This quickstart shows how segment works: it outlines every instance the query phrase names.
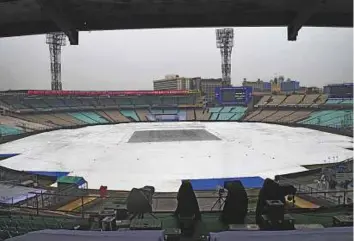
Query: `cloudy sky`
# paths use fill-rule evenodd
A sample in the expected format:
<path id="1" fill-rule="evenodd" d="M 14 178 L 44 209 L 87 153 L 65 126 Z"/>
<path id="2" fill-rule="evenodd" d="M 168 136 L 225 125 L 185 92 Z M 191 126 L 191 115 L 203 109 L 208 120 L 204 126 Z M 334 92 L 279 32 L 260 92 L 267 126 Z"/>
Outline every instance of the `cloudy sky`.
<path id="1" fill-rule="evenodd" d="M 215 28 L 204 28 L 202 29 L 184 29 L 80 32 L 80 41 L 78 46 L 65 46 L 62 51 L 62 79 L 64 89 L 91 90 L 152 89 L 152 80 L 161 78 L 167 74 L 176 74 L 187 77 L 212 77 L 216 78 L 221 76 L 220 53 L 215 44 Z M 304 28 L 300 31 L 297 42 L 287 42 L 286 28 L 235 28 L 235 44 L 232 54 L 232 85 L 240 85 L 244 77 L 250 80 L 262 79 L 267 80 L 276 75 L 283 75 L 300 81 L 302 85 L 309 86 L 315 85 L 322 86 L 329 83 L 344 82 L 351 82 L 353 78 L 353 30 L 336 28 Z M 45 35 L 31 36 L 0 39 L 0 90 L 9 89 L 50 89 L 49 49 L 45 42 Z"/>

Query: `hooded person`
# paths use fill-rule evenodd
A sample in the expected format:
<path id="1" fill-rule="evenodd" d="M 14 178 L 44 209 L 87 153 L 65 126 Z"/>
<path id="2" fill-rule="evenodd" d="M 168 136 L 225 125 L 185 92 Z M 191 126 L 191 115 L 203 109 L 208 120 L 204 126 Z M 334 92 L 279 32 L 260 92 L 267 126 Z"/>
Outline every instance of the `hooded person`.
<path id="1" fill-rule="evenodd" d="M 199 205 L 191 183 L 188 181 L 183 181 L 179 189 L 177 196 L 177 207 L 174 214 L 179 217 L 194 217 L 194 220 L 200 220 L 201 218 L 201 214 L 199 209 Z"/>
<path id="2" fill-rule="evenodd" d="M 221 214 L 221 221 L 225 224 L 243 224 L 248 211 L 248 199 L 246 191 L 244 187 L 241 182 L 237 180 L 228 184 L 227 188 L 228 192 L 225 202 L 224 207 Z"/>
<path id="3" fill-rule="evenodd" d="M 258 198 L 256 210 L 256 223 L 260 225 L 262 221 L 261 217 L 264 213 L 264 208 L 266 205 L 266 200 L 280 200 L 285 203 L 285 199 L 284 195 L 282 198 L 282 195 L 279 184 L 272 180 L 268 178 L 266 179 L 265 179 L 264 183 L 259 193 Z"/>

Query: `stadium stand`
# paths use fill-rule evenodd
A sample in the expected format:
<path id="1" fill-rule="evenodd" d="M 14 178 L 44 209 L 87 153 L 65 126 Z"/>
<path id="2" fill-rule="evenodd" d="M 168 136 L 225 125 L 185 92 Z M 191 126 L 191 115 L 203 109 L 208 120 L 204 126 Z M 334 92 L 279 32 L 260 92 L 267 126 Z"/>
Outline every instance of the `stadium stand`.
<path id="1" fill-rule="evenodd" d="M 9 116 L 0 115 L 0 124 L 1 124 L 17 128 L 20 128 L 26 132 L 34 130 L 40 130 L 49 129 L 49 127 L 45 125 L 39 124 L 36 123 L 23 120 Z"/>
<path id="2" fill-rule="evenodd" d="M 270 100 L 271 96 L 270 95 L 266 95 L 264 96 L 263 96 L 257 104 L 256 106 L 262 106 L 267 105 Z"/>
<path id="3" fill-rule="evenodd" d="M 255 121 L 258 122 L 262 121 L 266 118 L 276 113 L 278 111 L 276 110 L 267 110 L 263 109 L 263 110 L 256 115 L 255 115 L 249 119 L 247 120 L 251 121 Z"/>
<path id="4" fill-rule="evenodd" d="M 268 104 L 266 105 L 269 106 L 277 106 L 281 104 L 287 97 L 284 95 L 272 95 Z"/>
<path id="5" fill-rule="evenodd" d="M 305 95 L 305 96 L 300 104 L 300 105 L 309 106 L 315 103 L 315 102 L 319 97 L 319 95 L 317 94 L 311 94 L 309 95 Z"/>
<path id="6" fill-rule="evenodd" d="M 187 109 L 186 114 L 187 112 L 186 116 L 187 120 L 191 121 L 196 120 L 195 112 L 194 109 Z"/>
<path id="7" fill-rule="evenodd" d="M 267 117 L 262 120 L 264 122 L 276 122 L 280 119 L 285 117 L 293 113 L 295 111 L 289 110 L 291 111 L 283 110 L 278 110 L 278 111 L 271 115 Z"/>
<path id="8" fill-rule="evenodd" d="M 324 94 L 320 95 L 315 101 L 315 104 L 320 105 L 324 104 L 327 100 L 328 98 L 328 96 Z"/>
<path id="9" fill-rule="evenodd" d="M 75 118 L 69 114 L 67 113 L 56 113 L 51 115 L 55 118 L 58 124 L 67 123 L 71 123 L 70 125 L 76 126 L 80 125 L 84 125 L 86 123 L 82 121 Z"/>
<path id="10" fill-rule="evenodd" d="M 353 125 L 353 111 L 351 110 L 331 110 L 327 111 L 321 111 L 313 112 L 310 116 L 310 117 L 300 122 L 300 123 L 304 124 L 315 125 L 326 126 L 336 128 L 341 128 L 352 127 Z"/>
<path id="11" fill-rule="evenodd" d="M 42 117 L 42 114 L 13 114 L 12 116 L 16 118 L 31 122 L 36 123 L 47 126 L 52 128 L 56 128 L 56 127 L 60 126 Z"/>
<path id="12" fill-rule="evenodd" d="M 111 123 L 116 123 L 116 121 L 107 114 L 104 110 L 99 110 L 101 111 L 96 111 L 96 113 L 104 118 Z"/>
<path id="13" fill-rule="evenodd" d="M 207 110 L 200 109 L 196 109 L 195 112 L 196 120 L 209 120 L 211 113 Z"/>
<path id="14" fill-rule="evenodd" d="M 283 117 L 279 119 L 278 120 L 279 123 L 295 123 L 301 120 L 305 119 L 310 115 L 311 111 L 303 110 L 297 110 L 299 111 L 294 111 L 290 114 Z"/>
<path id="15" fill-rule="evenodd" d="M 1 124 L 0 125 L 0 136 L 2 136 L 17 135 L 23 133 L 23 130 L 22 129 L 9 126 Z"/>
<path id="16" fill-rule="evenodd" d="M 138 121 L 136 122 L 140 121 L 135 111 L 136 110 L 122 110 L 120 111 L 122 114 L 123 115 L 129 119 L 133 120 L 134 121 Z"/>
<path id="17" fill-rule="evenodd" d="M 109 123 L 108 120 L 107 120 L 101 116 L 97 114 L 94 112 L 81 112 L 81 114 L 82 114 L 93 120 L 98 123 L 101 124 Z"/>
<path id="18" fill-rule="evenodd" d="M 148 121 L 147 117 L 150 113 L 149 110 L 145 109 L 137 109 L 136 112 L 141 122 L 142 121 Z"/>
<path id="19" fill-rule="evenodd" d="M 119 112 L 118 110 L 106 110 L 104 112 L 111 118 L 109 119 L 115 120 L 113 121 L 117 123 L 121 123 L 124 122 L 122 123 L 130 122 L 130 120 Z"/>
<path id="20" fill-rule="evenodd" d="M 291 95 L 287 97 L 286 98 L 280 105 L 281 106 L 296 105 L 300 103 L 304 98 L 304 95 Z"/>

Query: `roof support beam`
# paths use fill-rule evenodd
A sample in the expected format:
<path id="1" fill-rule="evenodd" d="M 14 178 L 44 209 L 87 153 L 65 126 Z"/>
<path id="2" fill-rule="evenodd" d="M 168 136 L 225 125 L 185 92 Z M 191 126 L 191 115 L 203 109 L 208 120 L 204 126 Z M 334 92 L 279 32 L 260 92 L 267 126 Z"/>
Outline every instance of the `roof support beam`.
<path id="1" fill-rule="evenodd" d="M 42 12 L 46 14 L 57 26 L 60 30 L 66 34 L 68 38 L 71 45 L 78 45 L 79 37 L 77 29 L 74 26 L 69 20 L 68 16 L 65 13 L 63 9 L 63 5 L 66 1 L 38 0 L 37 1 L 42 8 Z"/>
<path id="2" fill-rule="evenodd" d="M 325 0 L 308 0 L 306 4 L 302 10 L 298 12 L 298 13 L 291 23 L 289 24 L 287 28 L 288 34 L 288 41 L 296 41 L 298 33 L 301 28 L 310 18 L 317 10 L 320 6 L 320 5 L 325 4 Z"/>

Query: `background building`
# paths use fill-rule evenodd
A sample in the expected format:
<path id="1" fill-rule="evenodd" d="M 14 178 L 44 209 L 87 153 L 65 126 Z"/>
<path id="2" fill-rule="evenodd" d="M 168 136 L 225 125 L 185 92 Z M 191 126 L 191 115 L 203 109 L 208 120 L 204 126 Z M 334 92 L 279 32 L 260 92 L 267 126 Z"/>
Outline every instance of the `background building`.
<path id="1" fill-rule="evenodd" d="M 191 89 L 191 85 L 190 78 L 181 77 L 178 75 L 166 75 L 164 79 L 158 80 L 154 80 L 153 82 L 153 86 L 154 90 L 189 90 Z"/>
<path id="2" fill-rule="evenodd" d="M 191 78 L 180 77 L 179 75 L 166 75 L 164 79 L 158 80 L 154 80 L 153 83 L 154 90 L 192 90 L 201 92 L 205 96 L 205 100 L 210 103 L 214 102 L 215 98 L 215 87 L 222 87 L 222 78 L 212 79 L 214 78 L 204 79 L 199 77 Z"/>
<path id="3" fill-rule="evenodd" d="M 286 80 L 288 81 L 280 82 L 280 91 L 284 93 L 292 93 L 298 91 L 300 88 L 300 83 L 298 81 L 290 80 Z"/>
<path id="4" fill-rule="evenodd" d="M 266 82 L 259 79 L 256 81 L 248 81 L 244 79 L 242 86 L 248 87 L 252 87 L 253 92 L 271 92 L 271 84 L 270 82 Z"/>
<path id="5" fill-rule="evenodd" d="M 335 98 L 353 98 L 353 83 L 345 83 L 343 84 L 333 84 L 325 86 L 324 85 L 323 92 L 328 95 L 330 96 L 328 97 Z"/>

